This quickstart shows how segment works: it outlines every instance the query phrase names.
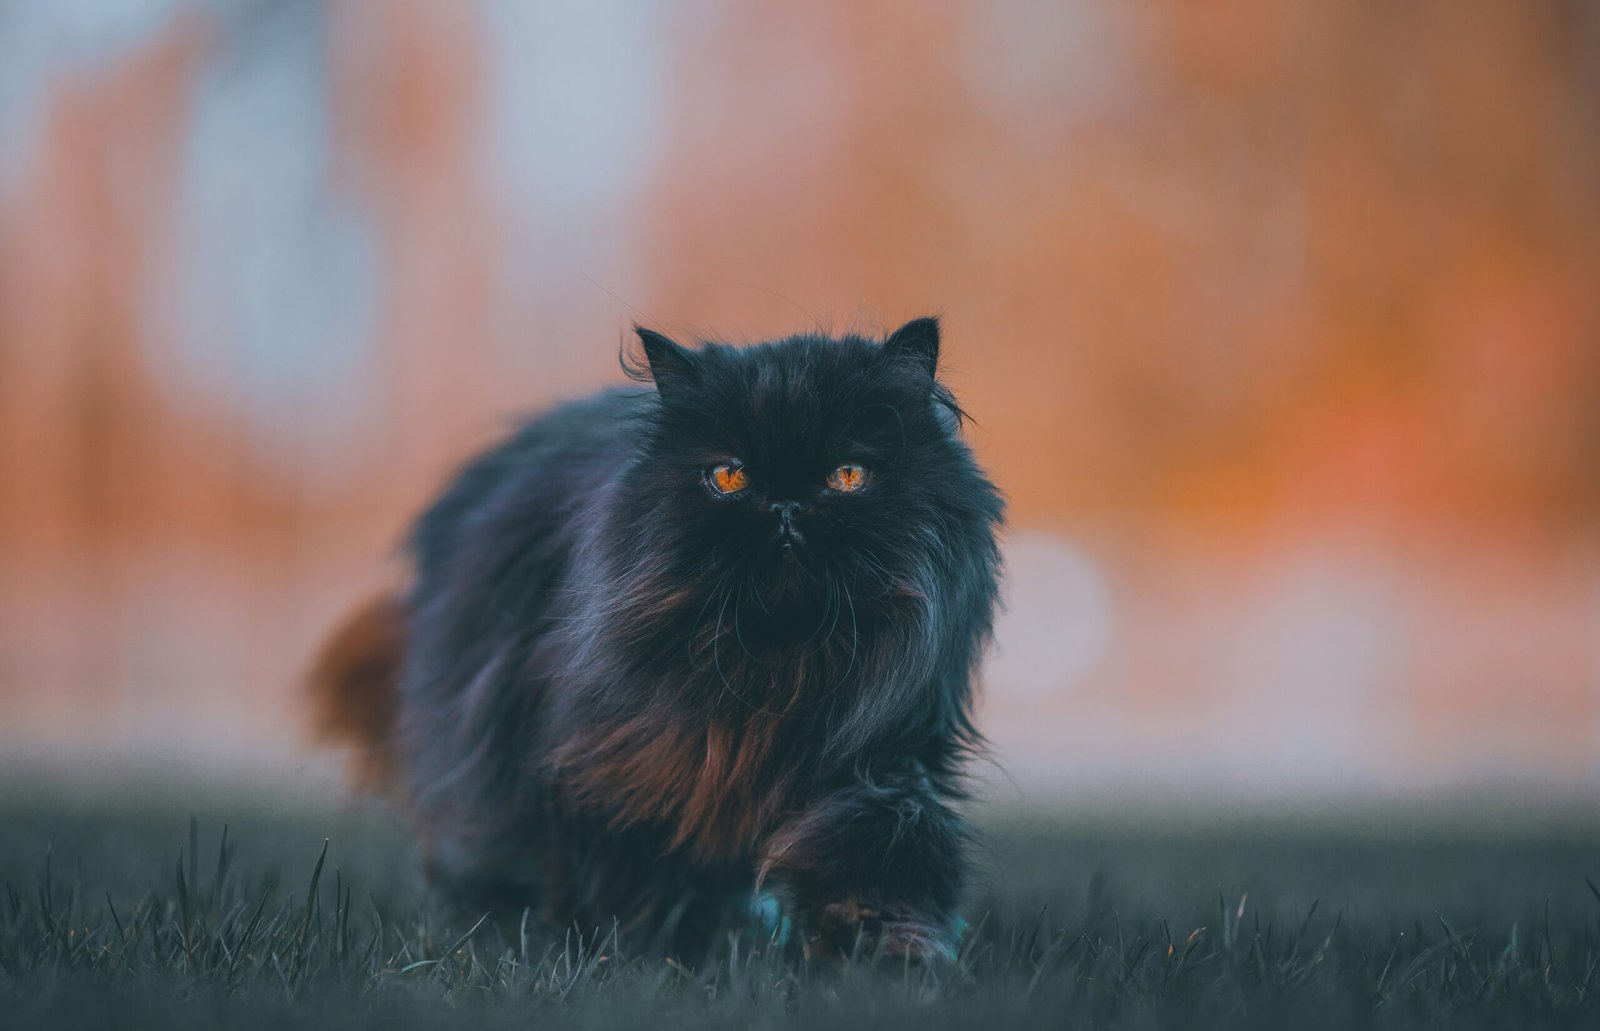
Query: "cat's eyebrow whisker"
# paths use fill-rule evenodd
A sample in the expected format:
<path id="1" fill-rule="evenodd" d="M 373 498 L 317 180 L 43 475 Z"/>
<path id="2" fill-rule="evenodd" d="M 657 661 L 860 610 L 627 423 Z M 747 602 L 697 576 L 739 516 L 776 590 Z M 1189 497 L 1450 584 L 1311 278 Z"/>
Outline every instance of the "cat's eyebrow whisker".
<path id="1" fill-rule="evenodd" d="M 875 402 L 861 407 L 857 412 L 863 412 L 874 409 L 881 408 L 887 409 L 894 417 L 899 429 L 900 439 L 899 447 L 894 457 L 898 457 L 899 453 L 904 450 L 907 440 L 906 428 L 902 415 L 895 406 L 886 402 Z"/>

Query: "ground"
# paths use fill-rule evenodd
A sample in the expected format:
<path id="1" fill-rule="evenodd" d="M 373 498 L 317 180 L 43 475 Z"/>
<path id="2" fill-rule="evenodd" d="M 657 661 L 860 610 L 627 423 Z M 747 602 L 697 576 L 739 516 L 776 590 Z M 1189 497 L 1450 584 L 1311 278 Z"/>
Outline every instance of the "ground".
<path id="1" fill-rule="evenodd" d="M 581 943 L 529 922 L 447 913 L 426 895 L 402 830 L 381 810 L 260 798 L 191 804 L 181 790 L 88 799 L 29 789 L 0 798 L 0 1008 L 5 1026 L 471 1027 L 870 1027 L 876 1031 L 1009 1026 L 1142 1027 L 1598 1027 L 1600 1016 L 1600 826 L 1582 810 L 1538 819 L 1463 809 L 1317 813 L 1098 809 L 1044 816 L 996 807 L 977 813 L 987 832 L 980 877 L 965 912 L 972 923 L 957 964 L 919 969 L 865 956 L 850 964 L 809 963 L 780 955 L 752 924 L 697 970 L 606 937 Z"/>

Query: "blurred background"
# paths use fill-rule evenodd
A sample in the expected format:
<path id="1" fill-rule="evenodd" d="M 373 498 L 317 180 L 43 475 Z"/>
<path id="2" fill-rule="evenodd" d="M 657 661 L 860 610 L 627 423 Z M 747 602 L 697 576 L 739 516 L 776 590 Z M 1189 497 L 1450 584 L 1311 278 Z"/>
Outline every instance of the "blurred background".
<path id="1" fill-rule="evenodd" d="M 314 769 L 296 677 L 340 613 L 399 573 L 394 550 L 409 518 L 457 463 L 525 411 L 620 380 L 616 351 L 636 318 L 687 338 L 754 339 L 819 327 L 876 332 L 928 311 L 945 316 L 947 378 L 976 418 L 972 441 L 1011 501 L 1009 607 L 985 675 L 997 792 L 1043 802 L 1093 790 L 1307 795 L 1600 786 L 1600 5 L 1579 2 L 1005 2 L 458 2 L 323 0 L 20 0 L 0 5 L 0 753 L 32 763 L 174 761 L 250 775 Z"/>

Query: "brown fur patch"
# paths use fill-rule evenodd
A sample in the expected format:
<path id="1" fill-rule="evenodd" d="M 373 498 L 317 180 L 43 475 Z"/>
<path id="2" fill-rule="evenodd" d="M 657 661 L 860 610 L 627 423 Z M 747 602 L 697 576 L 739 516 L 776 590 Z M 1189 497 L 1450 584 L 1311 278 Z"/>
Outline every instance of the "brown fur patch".
<path id="1" fill-rule="evenodd" d="M 646 714 L 612 727 L 601 736 L 568 741 L 552 760 L 567 798 L 583 807 L 605 811 L 615 825 L 658 824 L 670 828 L 670 848 L 682 849 L 701 862 L 734 860 L 749 850 L 783 805 L 791 787 L 792 772 L 777 763 L 779 719 L 756 716 L 737 724 L 713 721 L 694 727 Z"/>
<path id="2" fill-rule="evenodd" d="M 405 614 L 400 602 L 386 594 L 370 600 L 345 620 L 320 650 L 307 679 L 313 713 L 313 730 L 319 740 L 354 746 L 349 767 L 352 781 L 360 788 L 380 793 L 397 786 L 397 759 L 395 753 L 395 731 L 398 709 L 398 688 L 406 636 Z"/>

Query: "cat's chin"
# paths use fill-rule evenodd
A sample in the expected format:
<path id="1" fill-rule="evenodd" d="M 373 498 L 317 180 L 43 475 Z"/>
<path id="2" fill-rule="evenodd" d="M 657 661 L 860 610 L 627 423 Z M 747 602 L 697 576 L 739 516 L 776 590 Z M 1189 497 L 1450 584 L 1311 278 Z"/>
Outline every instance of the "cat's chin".
<path id="1" fill-rule="evenodd" d="M 765 568 L 756 578 L 765 608 L 775 613 L 782 609 L 792 610 L 805 608 L 814 599 L 819 599 L 824 592 L 821 583 L 802 566 L 797 558 L 782 558 Z"/>
<path id="2" fill-rule="evenodd" d="M 796 633 L 803 639 L 815 624 L 830 611 L 834 603 L 828 577 L 807 563 L 805 555 L 793 553 L 778 556 L 752 572 L 751 585 L 756 595 L 746 599 L 741 612 L 746 626 L 759 626 L 778 637 L 792 637 Z"/>
<path id="3" fill-rule="evenodd" d="M 755 579 L 764 587 L 763 596 L 770 604 L 792 605 L 803 608 L 825 604 L 829 594 L 828 576 L 818 567 L 814 556 L 808 554 L 802 549 L 783 549 L 770 561 L 765 564 Z"/>

